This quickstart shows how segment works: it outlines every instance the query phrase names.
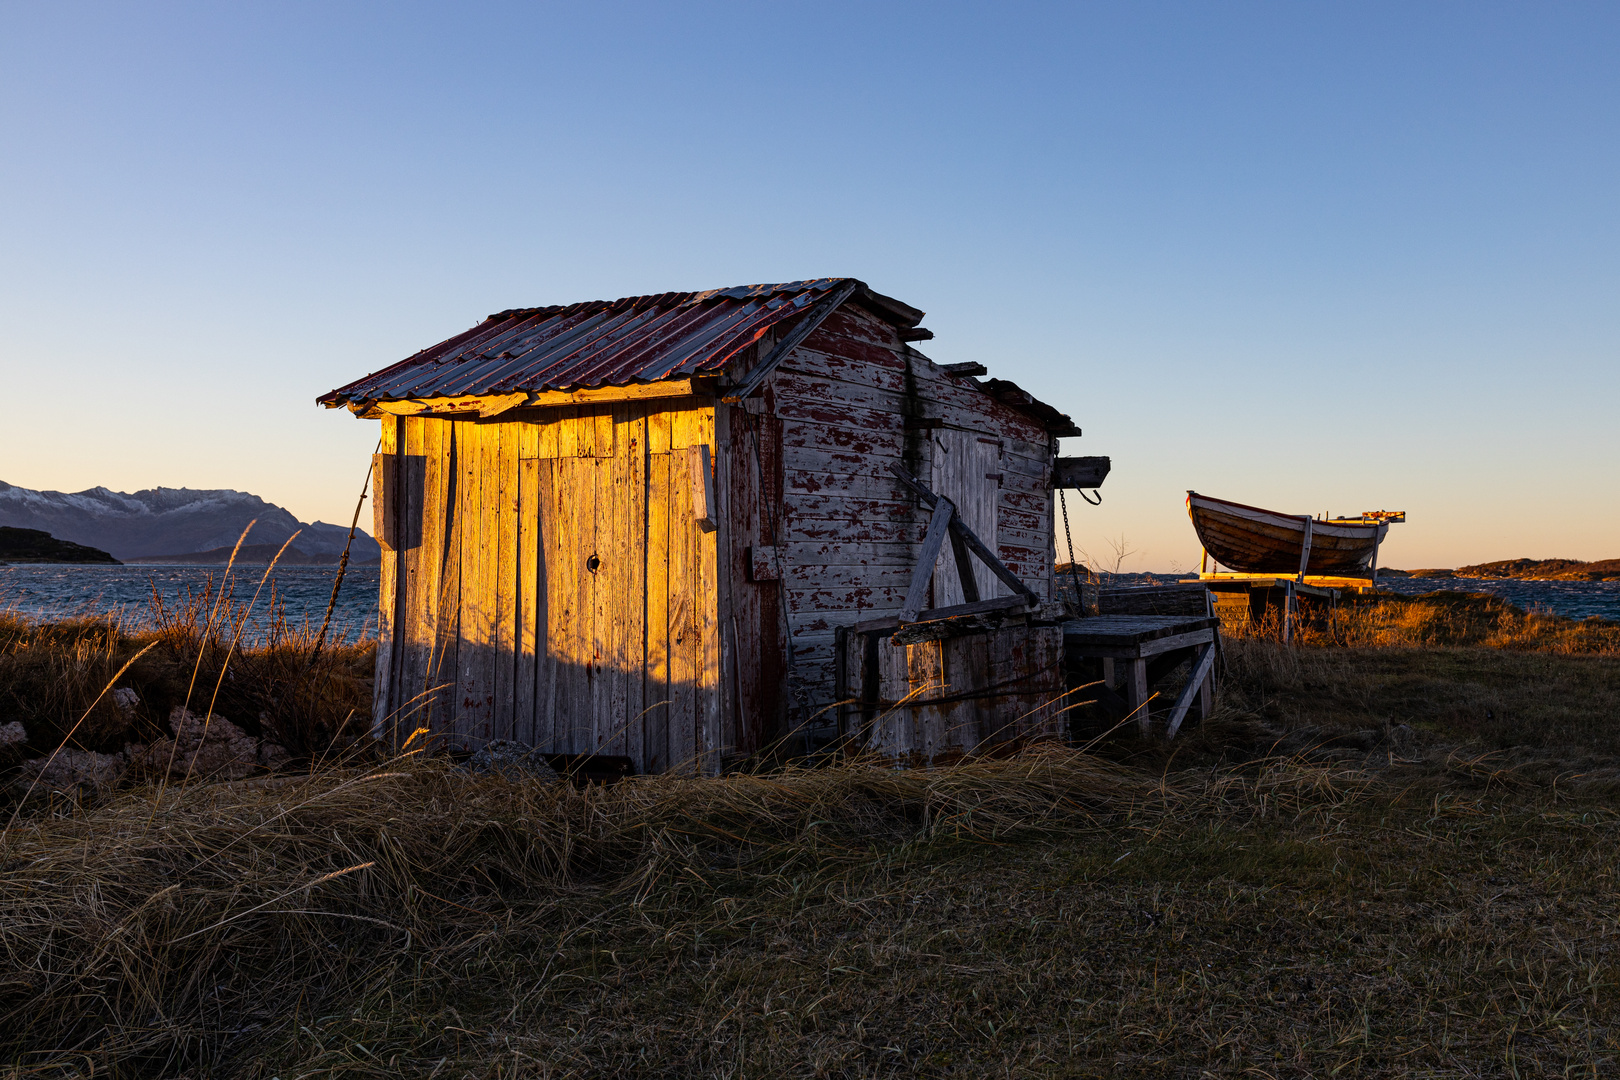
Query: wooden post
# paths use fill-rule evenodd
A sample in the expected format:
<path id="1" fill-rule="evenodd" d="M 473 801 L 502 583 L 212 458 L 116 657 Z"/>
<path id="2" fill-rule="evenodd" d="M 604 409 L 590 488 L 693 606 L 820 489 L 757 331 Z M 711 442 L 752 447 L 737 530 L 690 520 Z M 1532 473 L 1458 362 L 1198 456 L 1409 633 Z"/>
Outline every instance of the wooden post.
<path id="1" fill-rule="evenodd" d="M 1307 515 L 1303 517 L 1304 526 L 1302 545 L 1302 551 L 1297 580 L 1300 584 L 1304 584 L 1312 542 L 1312 531 L 1313 519 Z"/>
<path id="2" fill-rule="evenodd" d="M 1295 582 L 1288 581 L 1285 588 L 1285 601 L 1283 625 L 1282 631 L 1284 644 L 1291 643 L 1293 632 L 1293 623 L 1295 615 Z"/>
<path id="3" fill-rule="evenodd" d="M 1378 581 L 1378 561 L 1379 547 L 1385 526 L 1380 525 L 1375 530 L 1375 535 L 1371 569 L 1371 589 L 1376 592 Z"/>
<path id="4" fill-rule="evenodd" d="M 1202 549 L 1201 554 L 1200 574 L 1208 573 L 1208 566 L 1209 558 L 1207 549 Z"/>
<path id="5" fill-rule="evenodd" d="M 1131 709 L 1136 712 L 1139 732 L 1145 739 L 1151 735 L 1151 718 L 1148 701 L 1147 659 L 1129 659 L 1127 702 Z"/>

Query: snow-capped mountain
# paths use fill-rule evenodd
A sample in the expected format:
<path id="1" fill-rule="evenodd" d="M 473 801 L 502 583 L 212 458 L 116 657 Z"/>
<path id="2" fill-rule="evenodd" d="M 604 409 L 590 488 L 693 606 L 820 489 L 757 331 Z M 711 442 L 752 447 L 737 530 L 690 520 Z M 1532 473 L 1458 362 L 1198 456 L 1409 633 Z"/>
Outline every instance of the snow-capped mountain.
<path id="1" fill-rule="evenodd" d="M 344 545 L 347 527 L 317 522 L 305 525 L 285 510 L 254 495 L 233 490 L 149 489 L 132 493 L 115 492 L 101 486 L 76 493 L 31 490 L 0 482 L 0 526 L 45 530 L 58 539 L 105 550 L 120 559 L 191 554 L 234 545 L 248 521 L 258 520 L 245 542 L 252 545 L 281 544 L 296 531 L 303 529 L 292 548 L 319 561 L 336 561 Z M 358 530 L 351 553 L 351 561 L 377 562 L 381 548 L 369 534 Z"/>

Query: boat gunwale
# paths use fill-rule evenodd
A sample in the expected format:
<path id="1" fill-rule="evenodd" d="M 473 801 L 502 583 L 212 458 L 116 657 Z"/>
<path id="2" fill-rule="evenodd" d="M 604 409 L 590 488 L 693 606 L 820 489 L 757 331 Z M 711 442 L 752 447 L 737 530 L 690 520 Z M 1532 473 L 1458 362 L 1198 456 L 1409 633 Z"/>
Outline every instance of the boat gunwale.
<path id="1" fill-rule="evenodd" d="M 1312 518 L 1307 515 L 1289 515 L 1259 507 L 1205 495 L 1189 490 L 1187 501 L 1190 515 L 1196 509 L 1218 512 L 1224 506 L 1259 514 L 1273 520 L 1265 523 L 1303 534 L 1305 521 L 1310 520 L 1314 536 L 1330 536 L 1350 540 L 1368 540 L 1381 537 L 1387 532 L 1388 524 L 1384 522 L 1347 522 Z M 1195 506 L 1195 501 L 1216 505 Z"/>

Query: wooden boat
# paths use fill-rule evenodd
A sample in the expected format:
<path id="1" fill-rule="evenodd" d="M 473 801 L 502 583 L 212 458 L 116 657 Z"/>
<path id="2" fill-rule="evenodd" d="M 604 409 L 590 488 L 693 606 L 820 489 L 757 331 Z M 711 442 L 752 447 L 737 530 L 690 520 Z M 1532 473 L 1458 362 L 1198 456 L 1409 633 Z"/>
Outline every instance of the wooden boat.
<path id="1" fill-rule="evenodd" d="M 1390 524 L 1404 521 L 1404 512 L 1372 511 L 1355 518 L 1316 519 L 1308 515 L 1291 515 L 1189 492 L 1187 499 L 1189 516 L 1206 551 L 1218 564 L 1243 573 L 1361 577 L 1370 576 L 1376 569 L 1376 552 Z"/>

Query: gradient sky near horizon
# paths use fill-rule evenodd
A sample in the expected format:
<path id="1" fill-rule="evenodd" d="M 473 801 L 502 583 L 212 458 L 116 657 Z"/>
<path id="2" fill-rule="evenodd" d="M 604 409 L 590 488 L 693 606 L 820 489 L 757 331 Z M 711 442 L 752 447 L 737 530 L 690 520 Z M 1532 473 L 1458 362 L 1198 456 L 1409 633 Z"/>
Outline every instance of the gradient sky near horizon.
<path id="1" fill-rule="evenodd" d="M 511 307 L 844 274 L 928 311 L 926 352 L 941 363 L 977 360 L 1072 414 L 1086 433 L 1063 451 L 1113 457 L 1100 508 L 1068 500 L 1077 545 L 1095 561 L 1127 570 L 1188 570 L 1200 553 L 1182 504 L 1187 488 L 1295 513 L 1406 509 L 1381 558 L 1390 567 L 1448 566 L 1507 557 L 1620 557 L 1620 167 L 1620 7 L 1591 3 L 691 4 L 0 3 L 0 480 L 37 489 L 223 487 L 252 491 L 308 520 L 349 521 L 377 427 L 315 406 L 314 397 Z"/>

